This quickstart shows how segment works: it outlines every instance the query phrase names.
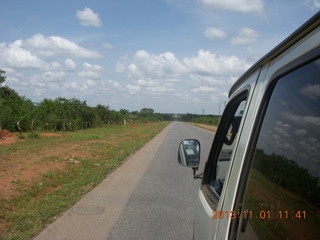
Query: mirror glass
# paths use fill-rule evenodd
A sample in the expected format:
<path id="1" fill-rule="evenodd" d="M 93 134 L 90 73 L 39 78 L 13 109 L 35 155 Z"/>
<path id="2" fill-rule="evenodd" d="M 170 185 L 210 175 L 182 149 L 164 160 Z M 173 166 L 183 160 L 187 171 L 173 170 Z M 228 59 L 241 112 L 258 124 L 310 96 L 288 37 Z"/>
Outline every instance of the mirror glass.
<path id="1" fill-rule="evenodd" d="M 200 158 L 200 144 L 198 140 L 194 139 L 186 139 L 181 142 L 179 146 L 178 156 L 178 160 L 181 165 L 188 167 L 196 168 L 199 166 Z"/>

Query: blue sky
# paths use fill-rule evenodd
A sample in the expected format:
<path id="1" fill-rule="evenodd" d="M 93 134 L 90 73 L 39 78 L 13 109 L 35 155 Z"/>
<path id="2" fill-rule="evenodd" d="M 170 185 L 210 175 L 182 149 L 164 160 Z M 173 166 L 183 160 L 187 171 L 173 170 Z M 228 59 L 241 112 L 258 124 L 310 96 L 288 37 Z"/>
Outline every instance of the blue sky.
<path id="1" fill-rule="evenodd" d="M 219 104 L 227 100 L 227 94 L 229 89 L 239 76 L 260 58 L 312 16 L 320 9 L 320 0 L 199 0 L 98 0 L 56 1 L 36 0 L 29 1 L 21 0 L 0 0 L 0 68 L 6 71 L 7 80 L 6 84 L 37 103 L 44 98 L 64 97 L 85 100 L 92 106 L 99 104 L 108 105 L 114 110 L 127 109 L 131 111 L 139 110 L 145 107 L 152 108 L 157 112 L 180 113 L 195 113 L 202 114 L 203 108 L 206 114 L 212 113 L 217 114 L 219 110 Z"/>

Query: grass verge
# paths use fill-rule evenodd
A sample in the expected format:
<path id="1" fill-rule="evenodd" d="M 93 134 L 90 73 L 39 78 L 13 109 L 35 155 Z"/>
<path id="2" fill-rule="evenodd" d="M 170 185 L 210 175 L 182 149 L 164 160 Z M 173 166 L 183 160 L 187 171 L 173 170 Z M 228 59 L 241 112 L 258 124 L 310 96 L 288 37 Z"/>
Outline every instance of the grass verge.
<path id="1" fill-rule="evenodd" d="M 37 138 L 28 139 L 4 146 L 0 146 L 0 171 L 6 171 L 8 176 L 16 170 L 15 177 L 10 186 L 14 188 L 15 194 L 9 198 L 0 198 L 0 239 L 7 240 L 18 240 L 29 239 L 41 230 L 45 225 L 54 221 L 60 214 L 78 201 L 85 194 L 91 190 L 105 178 L 108 173 L 121 165 L 125 158 L 139 149 L 156 135 L 166 126 L 168 122 L 152 123 L 121 126 L 109 126 L 105 128 L 90 129 L 76 132 L 62 133 L 60 137 L 46 137 L 39 133 Z M 27 180 L 23 179 L 24 173 L 33 171 L 33 167 L 43 169 L 40 174 L 35 174 L 32 178 Z M 0 174 L 0 179 L 6 176 Z"/>

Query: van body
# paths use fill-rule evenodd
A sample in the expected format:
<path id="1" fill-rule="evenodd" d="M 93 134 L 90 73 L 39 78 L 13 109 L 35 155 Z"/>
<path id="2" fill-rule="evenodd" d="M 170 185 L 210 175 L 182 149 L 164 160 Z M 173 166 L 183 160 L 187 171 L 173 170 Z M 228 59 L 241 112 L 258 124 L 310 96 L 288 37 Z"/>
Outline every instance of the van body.
<path id="1" fill-rule="evenodd" d="M 194 226 L 194 239 L 319 239 L 320 235 L 320 13 L 318 13 L 249 69 L 230 89 L 228 103 L 224 111 L 212 144 L 211 150 L 202 175 L 195 175 L 200 157 L 192 152 L 192 161 L 188 161 L 189 154 L 180 154 L 189 152 L 180 150 L 186 147 L 190 148 L 190 144 L 186 139 L 180 146 L 179 155 L 179 161 L 181 165 L 193 167 L 195 178 L 202 178 L 197 199 Z M 191 140 L 191 144 L 200 144 L 195 140 Z M 201 147 L 194 146 L 195 150 Z"/>

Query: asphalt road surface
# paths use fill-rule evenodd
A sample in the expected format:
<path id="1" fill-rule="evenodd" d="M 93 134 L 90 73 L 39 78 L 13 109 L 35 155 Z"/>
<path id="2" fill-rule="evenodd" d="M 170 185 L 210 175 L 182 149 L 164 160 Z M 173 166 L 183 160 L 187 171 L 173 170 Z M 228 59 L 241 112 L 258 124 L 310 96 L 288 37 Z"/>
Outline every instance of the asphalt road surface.
<path id="1" fill-rule="evenodd" d="M 179 165 L 177 161 L 177 152 L 180 141 L 189 138 L 197 138 L 201 144 L 201 164 L 198 173 L 202 171 L 210 149 L 214 134 L 206 130 L 180 122 L 173 122 L 139 151 L 128 159 L 122 166 L 111 174 L 99 185 L 69 210 L 37 236 L 36 240 L 72 239 L 117 240 L 140 239 L 192 239 L 193 218 L 195 210 L 194 206 L 200 181 L 193 179 L 192 170 Z"/>

